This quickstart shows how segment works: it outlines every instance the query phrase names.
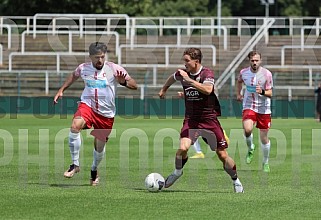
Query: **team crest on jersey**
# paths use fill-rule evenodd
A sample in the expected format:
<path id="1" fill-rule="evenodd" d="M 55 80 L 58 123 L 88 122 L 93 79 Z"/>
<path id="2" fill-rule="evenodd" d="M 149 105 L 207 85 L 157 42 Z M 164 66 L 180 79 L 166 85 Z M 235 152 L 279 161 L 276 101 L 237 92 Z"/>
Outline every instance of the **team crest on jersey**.
<path id="1" fill-rule="evenodd" d="M 200 82 L 200 76 L 199 76 L 197 77 L 196 77 L 195 81 Z"/>

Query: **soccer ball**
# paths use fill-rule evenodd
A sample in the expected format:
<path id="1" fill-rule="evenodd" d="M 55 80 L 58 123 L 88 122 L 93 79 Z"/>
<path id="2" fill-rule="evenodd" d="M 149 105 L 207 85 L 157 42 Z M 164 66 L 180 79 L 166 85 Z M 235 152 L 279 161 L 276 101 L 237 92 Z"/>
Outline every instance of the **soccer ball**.
<path id="1" fill-rule="evenodd" d="M 153 192 L 158 192 L 162 190 L 165 184 L 165 181 L 163 176 L 158 173 L 150 173 L 145 179 L 145 186 L 148 191 Z"/>

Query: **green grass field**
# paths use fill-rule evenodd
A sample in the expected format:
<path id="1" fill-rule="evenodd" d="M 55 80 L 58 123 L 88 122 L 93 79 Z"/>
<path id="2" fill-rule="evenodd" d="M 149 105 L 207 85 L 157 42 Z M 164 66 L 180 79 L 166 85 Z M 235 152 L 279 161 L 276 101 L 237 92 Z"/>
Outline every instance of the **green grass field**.
<path id="1" fill-rule="evenodd" d="M 222 118 L 221 122 L 231 140 L 228 151 L 237 163 L 238 173 L 245 190 L 244 194 L 233 193 L 232 183 L 215 154 L 201 140 L 202 148 L 206 155 L 206 159 L 190 159 L 184 169 L 184 175 L 170 188 L 158 193 L 150 193 L 144 187 L 144 177 L 151 172 L 159 172 L 165 177 L 172 172 L 174 165 L 174 157 L 178 142 L 178 135 L 183 119 L 161 118 L 130 118 L 116 117 L 114 130 L 107 145 L 105 159 L 100 167 L 101 184 L 96 187 L 89 186 L 90 170 L 92 161 L 93 139 L 88 131 L 82 131 L 83 145 L 81 153 L 81 172 L 70 179 L 63 179 L 63 173 L 70 163 L 68 136 L 71 116 L 65 117 L 36 118 L 32 115 L 18 115 L 16 120 L 8 115 L 0 119 L 0 169 L 1 173 L 0 186 L 0 219 L 235 219 L 320 219 L 321 191 L 320 177 L 321 153 L 321 124 L 312 119 L 273 119 L 270 133 L 272 146 L 270 162 L 271 174 L 262 173 L 261 166 L 262 156 L 258 141 L 258 134 L 255 128 L 254 137 L 257 147 L 254 162 L 248 166 L 245 162 L 246 147 L 242 134 L 240 118 Z M 188 154 L 193 154 L 192 148 Z"/>

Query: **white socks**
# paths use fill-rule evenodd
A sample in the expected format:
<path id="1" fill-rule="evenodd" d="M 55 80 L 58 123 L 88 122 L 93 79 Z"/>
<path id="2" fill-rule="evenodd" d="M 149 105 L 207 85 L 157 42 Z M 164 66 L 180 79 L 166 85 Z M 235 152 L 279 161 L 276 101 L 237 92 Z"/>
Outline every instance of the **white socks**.
<path id="1" fill-rule="evenodd" d="M 69 135 L 69 145 L 71 156 L 72 161 L 74 165 L 79 166 L 79 155 L 81 143 L 80 133 L 76 133 L 70 132 Z"/>
<path id="2" fill-rule="evenodd" d="M 252 133 L 249 137 L 245 137 L 246 143 L 248 147 L 249 150 L 252 150 L 253 148 L 253 135 Z"/>
<path id="3" fill-rule="evenodd" d="M 270 149 L 270 141 L 266 144 L 262 144 L 261 142 L 261 146 L 263 154 L 263 164 L 268 163 L 269 159 Z M 254 146 L 253 141 L 253 135 L 252 133 L 249 137 L 245 137 L 246 141 L 246 145 L 247 144 L 249 150 L 252 150 Z"/>
<path id="4" fill-rule="evenodd" d="M 198 153 L 202 153 L 201 147 L 198 138 L 194 143 L 193 147 L 197 154 Z"/>
<path id="5" fill-rule="evenodd" d="M 93 161 L 91 169 L 92 171 L 96 171 L 99 164 L 102 160 L 104 156 L 105 152 L 105 146 L 102 152 L 97 152 L 94 148 L 93 153 Z"/>
<path id="6" fill-rule="evenodd" d="M 261 142 L 261 146 L 263 154 L 263 164 L 268 163 L 270 150 L 270 141 L 266 144 L 262 144 Z"/>
<path id="7" fill-rule="evenodd" d="M 238 178 L 235 180 L 233 180 L 234 185 L 235 184 L 237 184 L 241 185 L 241 183 L 239 179 Z"/>

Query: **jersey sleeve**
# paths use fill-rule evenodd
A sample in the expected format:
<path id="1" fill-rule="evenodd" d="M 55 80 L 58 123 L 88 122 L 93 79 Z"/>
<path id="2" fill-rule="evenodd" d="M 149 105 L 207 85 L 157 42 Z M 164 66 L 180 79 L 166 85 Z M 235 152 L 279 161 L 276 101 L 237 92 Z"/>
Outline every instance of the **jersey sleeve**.
<path id="1" fill-rule="evenodd" d="M 112 67 L 114 71 L 114 76 L 116 76 L 117 72 L 121 72 L 125 74 L 125 80 L 129 80 L 131 78 L 126 69 L 119 65 L 114 63 L 112 63 Z"/>
<path id="2" fill-rule="evenodd" d="M 182 77 L 179 72 L 180 71 L 177 71 L 173 73 L 173 76 L 176 81 L 182 81 L 183 78 Z"/>
<path id="3" fill-rule="evenodd" d="M 204 70 L 204 74 L 202 74 L 203 81 L 203 85 L 205 83 L 209 83 L 213 85 L 214 85 L 214 75 L 213 71 L 212 71 L 208 69 L 205 71 Z"/>
<path id="4" fill-rule="evenodd" d="M 75 70 L 73 74 L 78 77 L 81 75 L 81 72 L 83 68 L 83 64 L 82 64 L 78 66 Z"/>
<path id="5" fill-rule="evenodd" d="M 243 80 L 242 75 L 245 70 L 246 69 L 242 69 L 239 74 L 237 78 L 238 83 L 239 82 L 243 82 Z"/>
<path id="6" fill-rule="evenodd" d="M 266 79 L 265 90 L 269 90 L 272 89 L 273 85 L 273 81 L 272 74 L 271 72 L 267 70 L 266 77 Z"/>

